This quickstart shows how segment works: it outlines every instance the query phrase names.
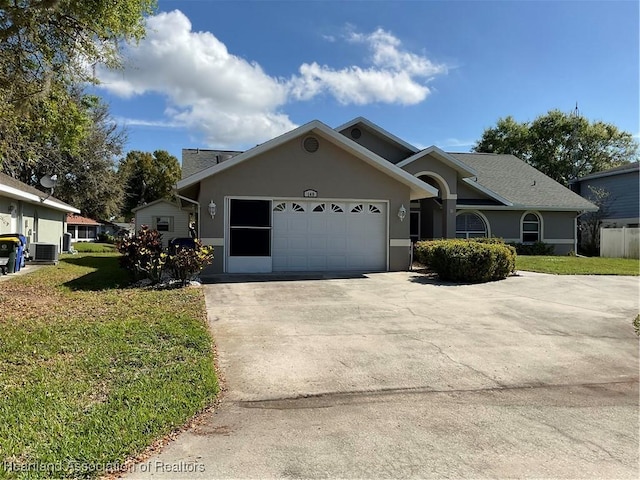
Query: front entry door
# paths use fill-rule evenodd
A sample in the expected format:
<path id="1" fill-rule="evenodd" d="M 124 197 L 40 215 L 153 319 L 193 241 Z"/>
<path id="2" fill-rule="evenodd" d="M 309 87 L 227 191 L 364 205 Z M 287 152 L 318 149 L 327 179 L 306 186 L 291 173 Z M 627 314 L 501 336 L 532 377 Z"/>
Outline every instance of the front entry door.
<path id="1" fill-rule="evenodd" d="M 272 271 L 271 243 L 271 200 L 245 199 L 229 199 L 229 251 L 227 259 L 227 272 L 232 273 L 266 273 Z"/>

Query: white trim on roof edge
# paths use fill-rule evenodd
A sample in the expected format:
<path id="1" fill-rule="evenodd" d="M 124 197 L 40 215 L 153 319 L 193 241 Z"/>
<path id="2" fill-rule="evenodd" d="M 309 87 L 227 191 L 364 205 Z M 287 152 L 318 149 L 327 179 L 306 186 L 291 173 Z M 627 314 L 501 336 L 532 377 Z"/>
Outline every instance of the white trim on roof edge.
<path id="1" fill-rule="evenodd" d="M 161 198 L 146 204 L 137 207 L 133 209 L 132 208 L 132 213 L 134 213 L 142 209 L 161 203 L 166 203 L 178 208 L 179 209 L 184 209 L 178 203 L 169 199 L 163 198 Z"/>
<path id="2" fill-rule="evenodd" d="M 473 168 L 461 161 L 453 157 L 435 145 L 432 146 L 420 151 L 396 164 L 397 166 L 401 168 L 429 154 L 434 154 L 446 164 L 458 172 L 468 177 L 473 176 L 477 176 L 477 171 Z"/>
<path id="3" fill-rule="evenodd" d="M 520 211 L 524 210 L 539 211 L 551 211 L 574 212 L 593 212 L 598 210 L 598 207 L 587 208 L 560 206 L 547 206 L 525 205 L 471 205 L 460 204 L 456 205 L 457 210 L 464 209 L 491 210 L 512 211 Z"/>
<path id="4" fill-rule="evenodd" d="M 76 208 L 58 201 L 50 200 L 44 192 L 43 193 L 44 199 L 37 195 L 23 191 L 0 183 L 0 193 L 5 193 L 12 196 L 29 202 L 46 206 L 50 208 L 68 213 L 72 213 L 81 214 L 80 210 Z"/>
<path id="5" fill-rule="evenodd" d="M 203 170 L 177 182 L 176 187 L 178 191 L 193 185 L 213 175 L 220 173 L 260 154 L 277 147 L 289 141 L 312 132 L 319 135 L 329 141 L 342 147 L 370 165 L 411 188 L 411 199 L 435 197 L 438 193 L 436 189 L 405 171 L 346 137 L 318 120 L 314 120 L 308 123 L 257 146 L 226 161 Z"/>
<path id="6" fill-rule="evenodd" d="M 344 124 L 339 126 L 334 129 L 337 133 L 341 131 L 354 126 L 361 123 L 385 137 L 400 145 L 409 150 L 414 152 L 419 152 L 419 149 L 384 129 L 378 125 L 365 118 L 360 116 Z"/>

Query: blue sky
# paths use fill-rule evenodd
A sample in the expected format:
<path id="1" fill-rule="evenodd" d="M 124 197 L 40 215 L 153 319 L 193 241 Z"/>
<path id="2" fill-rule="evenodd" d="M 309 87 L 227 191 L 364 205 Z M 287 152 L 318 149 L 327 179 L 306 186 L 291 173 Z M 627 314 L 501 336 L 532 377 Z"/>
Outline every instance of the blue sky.
<path id="1" fill-rule="evenodd" d="M 468 151 L 486 128 L 493 126 L 500 117 L 511 115 L 520 121 L 532 120 L 552 109 L 572 111 L 577 101 L 581 114 L 592 120 L 604 120 L 638 136 L 639 130 L 639 3 L 635 1 L 399 1 L 390 2 L 260 1 L 159 0 L 157 14 L 148 19 L 148 37 L 138 45 L 125 47 L 126 65 L 121 71 L 97 70 L 103 85 L 97 91 L 111 106 L 111 114 L 128 129 L 127 150 L 167 150 L 180 159 L 182 148 L 219 148 L 244 150 L 316 118 L 334 127 L 362 115 L 417 147 L 436 145 L 449 151 Z"/>

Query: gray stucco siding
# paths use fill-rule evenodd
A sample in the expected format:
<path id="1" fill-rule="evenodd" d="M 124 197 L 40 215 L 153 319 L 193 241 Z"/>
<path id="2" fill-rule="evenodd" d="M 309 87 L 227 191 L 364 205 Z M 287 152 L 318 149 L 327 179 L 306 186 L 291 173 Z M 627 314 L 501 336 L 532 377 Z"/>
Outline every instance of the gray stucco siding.
<path id="1" fill-rule="evenodd" d="M 478 200 L 494 200 L 487 195 L 482 193 L 463 182 L 460 179 L 457 183 L 457 197 L 458 203 L 463 203 L 465 199 Z"/>
<path id="2" fill-rule="evenodd" d="M 575 234 L 575 229 L 574 220 L 577 216 L 577 212 L 541 212 L 544 224 L 544 239 L 573 239 Z"/>
<path id="3" fill-rule="evenodd" d="M 541 231 L 542 241 L 556 245 L 556 254 L 560 245 L 573 244 L 574 236 L 575 232 L 574 227 L 574 220 L 578 212 L 535 211 L 535 213 L 541 218 L 542 224 Z M 489 223 L 491 235 L 495 237 L 501 237 L 508 241 L 521 242 L 521 219 L 526 210 L 510 210 L 506 211 L 484 210 L 478 209 L 486 218 Z M 548 240 L 563 240 L 559 243 L 551 242 Z M 475 211 L 470 208 L 463 211 Z"/>
<path id="4" fill-rule="evenodd" d="M 408 157 L 413 153 L 407 149 L 396 144 L 392 144 L 387 140 L 383 139 L 369 131 L 364 126 L 357 125 L 348 128 L 340 132 L 341 134 L 394 164 L 398 163 Z M 358 128 L 361 132 L 360 138 L 356 139 L 351 136 L 351 132 L 354 128 Z"/>
<path id="5" fill-rule="evenodd" d="M 430 155 L 426 155 L 402 167 L 406 171 L 415 176 L 422 172 L 431 172 L 436 174 L 442 178 L 446 183 L 451 194 L 457 195 L 457 172 L 452 168 L 445 165 L 440 161 Z M 446 195 L 444 191 L 439 194 L 443 197 Z"/>
<path id="6" fill-rule="evenodd" d="M 490 210 L 486 211 L 478 210 L 485 216 L 489 223 L 491 235 L 495 237 L 500 237 L 509 240 L 520 238 L 520 219 L 522 215 L 523 211 L 496 211 Z M 467 211 L 474 211 L 472 210 L 464 210 Z"/>
<path id="7" fill-rule="evenodd" d="M 402 223 L 396 215 L 402 204 L 408 211 L 410 204 L 410 191 L 409 187 L 393 179 L 383 172 L 346 152 L 332 143 L 318 136 L 320 143 L 318 152 L 311 154 L 303 150 L 301 139 L 295 139 L 201 181 L 198 200 L 202 208 L 200 234 L 203 239 L 214 239 L 218 242 L 225 237 L 225 199 L 237 197 L 261 197 L 269 199 L 288 198 L 302 199 L 304 190 L 311 189 L 318 191 L 318 199 L 358 199 L 388 201 L 389 226 L 388 239 L 409 239 L 409 223 L 408 218 Z M 408 268 L 408 258 L 403 262 L 396 260 L 395 247 L 389 249 L 389 269 L 399 270 Z M 218 272 L 222 271 L 224 247 L 215 245 L 215 264 L 210 268 Z M 207 213 L 207 206 L 212 199 L 217 205 L 217 213 L 213 221 Z"/>

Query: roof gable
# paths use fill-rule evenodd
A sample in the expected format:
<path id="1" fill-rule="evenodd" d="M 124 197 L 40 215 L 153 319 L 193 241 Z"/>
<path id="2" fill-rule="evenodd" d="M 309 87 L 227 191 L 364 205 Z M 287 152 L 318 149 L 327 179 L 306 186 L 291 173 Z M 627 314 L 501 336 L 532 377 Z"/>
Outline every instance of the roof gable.
<path id="1" fill-rule="evenodd" d="M 398 163 L 397 166 L 401 168 L 415 161 L 428 155 L 432 155 L 445 164 L 459 173 L 464 178 L 474 176 L 478 173 L 473 168 L 437 147 L 435 146 L 431 146 L 416 153 L 410 157 Z"/>
<path id="2" fill-rule="evenodd" d="M 406 185 L 410 188 L 412 199 L 431 197 L 437 195 L 437 190 L 379 156 L 341 134 L 318 120 L 315 120 L 257 146 L 226 161 L 208 168 L 177 182 L 176 189 L 179 191 L 197 183 L 206 178 L 219 173 L 258 156 L 285 143 L 312 133 L 321 137 L 340 147 L 354 156 L 398 181 Z"/>
<path id="3" fill-rule="evenodd" d="M 347 137 L 345 131 L 354 127 L 361 126 L 374 133 L 374 134 L 390 143 L 407 150 L 411 153 L 415 153 L 419 151 L 419 149 L 384 129 L 378 125 L 365 118 L 360 116 L 346 123 L 335 128 L 335 130 Z"/>
<path id="4" fill-rule="evenodd" d="M 163 203 L 170 205 L 178 209 L 181 209 L 179 205 L 175 202 L 164 198 L 162 198 L 143 205 L 137 207 L 133 209 L 132 208 L 132 213 L 134 213 L 138 211 L 158 204 Z"/>

